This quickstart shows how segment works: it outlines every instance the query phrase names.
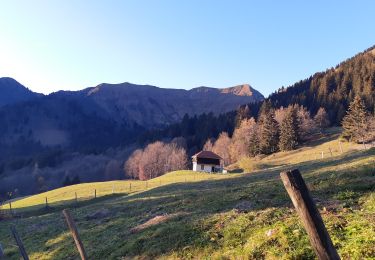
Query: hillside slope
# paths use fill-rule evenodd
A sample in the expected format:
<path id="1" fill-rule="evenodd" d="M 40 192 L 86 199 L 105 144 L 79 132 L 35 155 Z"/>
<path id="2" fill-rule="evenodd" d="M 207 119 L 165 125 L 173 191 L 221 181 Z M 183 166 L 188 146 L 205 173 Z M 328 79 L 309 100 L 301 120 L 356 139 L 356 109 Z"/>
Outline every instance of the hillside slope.
<path id="1" fill-rule="evenodd" d="M 79 229 L 90 259 L 117 259 L 123 257 L 127 259 L 148 259 L 152 258 L 169 259 L 203 258 L 212 259 L 223 258 L 252 258 L 283 259 L 296 258 L 313 259 L 314 255 L 305 232 L 301 225 L 279 178 L 279 172 L 285 169 L 299 168 L 303 175 L 317 203 L 332 239 L 342 258 L 374 258 L 375 228 L 375 150 L 359 151 L 357 146 L 343 145 L 343 154 L 338 147 L 337 135 L 315 141 L 310 146 L 286 153 L 279 153 L 262 159 L 262 163 L 266 168 L 247 174 L 216 175 L 187 172 L 176 172 L 165 175 L 156 180 L 140 184 L 140 188 L 130 192 L 128 182 L 85 184 L 65 188 L 15 202 L 14 207 L 25 207 L 19 212 L 25 212 L 24 218 L 17 220 L 17 228 L 32 259 L 61 259 L 74 258 L 78 256 L 60 210 L 65 207 L 70 207 Z M 50 203 L 52 208 L 31 213 L 27 207 L 38 201 L 43 208 L 43 196 L 51 196 L 73 199 L 71 195 L 74 191 L 87 192 L 85 196 L 89 196 L 96 184 L 99 194 L 111 194 L 114 186 L 118 189 L 123 186 L 122 194 L 101 197 L 94 200 L 83 200 L 77 204 L 66 202 L 62 205 Z M 6 246 L 13 243 L 8 227 L 14 221 L 9 220 L 0 222 L 0 239 Z M 13 260 L 19 257 L 15 247 L 5 246 L 6 255 Z M 319 160 L 314 154 L 330 148 L 334 152 Z"/>
<path id="2" fill-rule="evenodd" d="M 355 95 L 359 95 L 364 101 L 369 111 L 374 111 L 375 101 L 375 46 L 342 62 L 335 67 L 328 69 L 324 72 L 315 73 L 314 75 L 304 80 L 297 82 L 293 85 L 286 88 L 283 87 L 269 97 L 273 104 L 278 107 L 296 103 L 304 106 L 308 108 L 312 114 L 315 114 L 320 107 L 324 107 L 329 114 L 331 122 L 338 125 L 341 121 L 348 107 L 350 102 L 354 99 Z"/>

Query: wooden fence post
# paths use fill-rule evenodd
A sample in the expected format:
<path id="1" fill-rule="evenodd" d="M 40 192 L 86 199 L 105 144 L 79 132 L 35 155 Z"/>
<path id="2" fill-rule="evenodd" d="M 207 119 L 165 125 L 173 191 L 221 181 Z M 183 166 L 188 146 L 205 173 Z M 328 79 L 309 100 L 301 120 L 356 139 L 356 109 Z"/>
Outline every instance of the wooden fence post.
<path id="1" fill-rule="evenodd" d="M 82 260 L 84 260 L 88 259 L 82 242 L 79 236 L 79 234 L 76 226 L 73 219 L 72 218 L 68 209 L 64 209 L 62 212 L 65 218 L 71 233 L 73 237 L 78 250 Z"/>
<path id="2" fill-rule="evenodd" d="M 332 158 L 333 154 L 330 146 L 329 149 L 331 156 Z"/>
<path id="3" fill-rule="evenodd" d="M 334 246 L 326 229 L 320 214 L 300 173 L 296 168 L 295 170 L 283 172 L 280 174 L 282 181 L 305 228 L 309 237 L 312 246 L 319 259 L 335 260 L 340 258 Z"/>
<path id="4" fill-rule="evenodd" d="M 48 206 L 48 199 L 49 198 L 45 197 L 45 207 L 47 210 Z"/>
<path id="5" fill-rule="evenodd" d="M 94 198 L 96 198 L 97 197 L 96 190 L 95 188 L 94 193 Z"/>
<path id="6" fill-rule="evenodd" d="M 75 193 L 75 202 L 77 203 L 78 202 L 77 193 L 76 191 Z"/>
<path id="7" fill-rule="evenodd" d="M 129 184 L 129 189 L 131 193 L 132 188 L 131 181 Z"/>
<path id="8" fill-rule="evenodd" d="M 322 151 L 321 154 L 321 158 L 324 159 L 324 151 Z"/>
<path id="9" fill-rule="evenodd" d="M 20 252 L 24 260 L 29 260 L 29 258 L 22 242 L 22 241 L 17 232 L 15 226 L 12 225 L 10 228 L 14 238 L 16 242 Z"/>

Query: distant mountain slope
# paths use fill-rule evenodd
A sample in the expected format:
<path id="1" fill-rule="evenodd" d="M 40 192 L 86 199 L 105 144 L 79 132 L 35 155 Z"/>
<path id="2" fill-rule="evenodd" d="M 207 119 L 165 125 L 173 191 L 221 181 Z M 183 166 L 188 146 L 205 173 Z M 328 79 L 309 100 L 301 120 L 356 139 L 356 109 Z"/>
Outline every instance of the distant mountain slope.
<path id="1" fill-rule="evenodd" d="M 192 116 L 211 112 L 218 114 L 236 109 L 240 105 L 264 99 L 262 95 L 248 85 L 238 86 L 233 88 L 221 89 L 202 87 L 190 90 L 172 89 L 166 89 L 145 85 L 137 85 L 128 83 L 116 84 L 101 84 L 96 87 L 86 89 L 79 91 L 61 91 L 35 99 L 31 98 L 39 95 L 26 90 L 22 85 L 17 85 L 15 80 L 9 79 L 8 89 L 16 93 L 21 88 L 25 89 L 24 102 L 11 104 L 0 108 L 0 160 L 6 157 L 10 158 L 17 155 L 28 155 L 41 151 L 46 147 L 59 147 L 66 150 L 94 152 L 103 150 L 109 147 L 126 144 L 135 140 L 137 136 L 147 129 L 154 128 L 161 128 L 167 125 L 181 121 L 184 115 L 188 114 Z"/>
<path id="2" fill-rule="evenodd" d="M 79 93 L 91 99 L 110 115 L 114 119 L 121 122 L 129 120 L 146 127 L 160 126 L 173 123 L 180 121 L 185 114 L 196 115 L 212 112 L 218 114 L 230 111 L 235 109 L 240 105 L 264 99 L 263 95 L 248 85 L 242 85 L 231 88 L 224 89 L 220 89 L 204 87 L 195 88 L 190 90 L 176 89 L 165 89 L 147 85 L 136 85 L 129 83 L 124 83 L 120 84 L 101 84 L 96 87 L 85 89 Z"/>
<path id="3" fill-rule="evenodd" d="M 19 102 L 33 99 L 37 97 L 41 96 L 41 94 L 35 93 L 28 89 L 12 78 L 4 77 L 0 79 L 0 107 L 5 105 L 12 104 Z"/>

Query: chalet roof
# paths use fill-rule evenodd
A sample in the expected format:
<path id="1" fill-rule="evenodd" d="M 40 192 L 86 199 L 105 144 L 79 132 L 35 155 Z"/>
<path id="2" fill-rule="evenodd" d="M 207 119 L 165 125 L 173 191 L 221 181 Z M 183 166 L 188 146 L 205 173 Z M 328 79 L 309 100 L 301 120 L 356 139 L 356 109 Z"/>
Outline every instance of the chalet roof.
<path id="1" fill-rule="evenodd" d="M 211 151 L 201 151 L 191 157 L 194 158 L 204 158 L 213 159 L 217 159 L 221 160 L 222 158 L 218 155 L 214 153 Z"/>

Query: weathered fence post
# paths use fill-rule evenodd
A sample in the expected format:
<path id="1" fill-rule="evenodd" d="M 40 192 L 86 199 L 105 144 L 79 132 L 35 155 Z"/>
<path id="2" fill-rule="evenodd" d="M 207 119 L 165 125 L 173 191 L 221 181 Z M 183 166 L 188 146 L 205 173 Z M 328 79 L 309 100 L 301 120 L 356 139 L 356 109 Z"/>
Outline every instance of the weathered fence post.
<path id="1" fill-rule="evenodd" d="M 95 188 L 94 193 L 94 198 L 96 198 L 97 197 L 96 190 Z"/>
<path id="2" fill-rule="evenodd" d="M 326 229 L 320 214 L 300 173 L 296 168 L 295 170 L 283 172 L 280 174 L 282 181 L 305 228 L 309 237 L 312 246 L 319 259 L 335 260 L 340 258 L 334 246 Z"/>
<path id="3" fill-rule="evenodd" d="M 82 242 L 79 236 L 79 234 L 76 226 L 73 219 L 72 218 L 68 209 L 64 209 L 62 212 L 65 218 L 71 233 L 73 237 L 78 250 L 82 260 L 84 260 L 88 259 Z"/>
<path id="4" fill-rule="evenodd" d="M 48 206 L 48 199 L 49 198 L 45 197 L 45 207 L 47 210 Z"/>
<path id="5" fill-rule="evenodd" d="M 14 238 L 16 242 L 20 252 L 24 260 L 29 260 L 29 258 L 22 242 L 22 241 L 17 232 L 15 226 L 12 225 L 10 228 Z"/>
<path id="6" fill-rule="evenodd" d="M 321 158 L 324 159 L 324 151 L 322 151 L 321 154 Z"/>
<path id="7" fill-rule="evenodd" d="M 77 203 L 78 202 L 77 193 L 76 191 L 75 193 L 75 202 Z"/>
<path id="8" fill-rule="evenodd" d="M 130 182 L 129 184 L 129 189 L 130 193 L 132 189 L 132 184 Z"/>

